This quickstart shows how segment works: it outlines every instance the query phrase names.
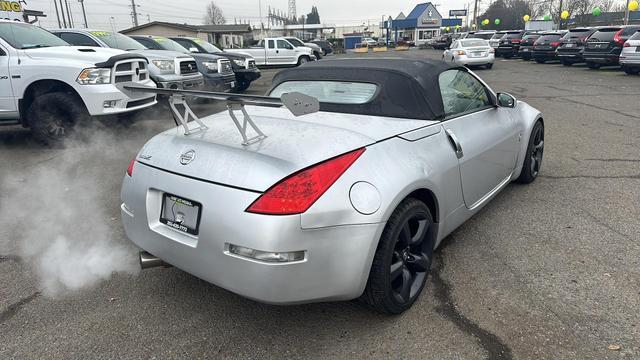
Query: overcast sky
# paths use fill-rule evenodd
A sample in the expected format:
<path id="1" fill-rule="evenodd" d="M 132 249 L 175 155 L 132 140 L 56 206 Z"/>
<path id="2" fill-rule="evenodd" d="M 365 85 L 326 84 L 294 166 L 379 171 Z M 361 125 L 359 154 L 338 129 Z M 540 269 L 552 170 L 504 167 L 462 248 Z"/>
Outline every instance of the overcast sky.
<path id="1" fill-rule="evenodd" d="M 298 16 L 309 13 L 312 5 L 317 6 L 322 23 L 342 25 L 355 25 L 363 22 L 378 23 L 383 15 L 395 17 L 401 10 L 407 15 L 419 1 L 396 0 L 392 1 L 348 0 L 296 0 Z M 200 0 L 137 0 L 140 25 L 146 23 L 148 18 L 152 21 L 164 21 L 193 24 L 201 24 L 204 11 L 208 1 Z M 116 29 L 120 30 L 132 26 L 130 5 L 132 0 L 85 0 L 88 24 L 92 28 L 111 29 L 110 20 L 112 16 Z M 234 18 L 245 19 L 258 26 L 260 22 L 260 3 L 262 10 L 262 15 L 265 19 L 269 6 L 287 13 L 288 7 L 288 0 L 214 0 L 223 11 L 228 23 L 234 23 Z M 46 28 L 58 28 L 53 0 L 26 0 L 28 9 L 44 11 L 48 16 L 40 25 Z M 466 3 L 473 7 L 473 1 L 461 0 L 434 1 L 434 4 L 441 4 L 438 8 L 443 17 L 448 17 L 448 10 L 465 8 Z M 76 27 L 82 27 L 83 23 L 80 3 L 76 0 L 68 0 Z M 490 1 L 484 0 L 483 4 L 487 5 Z M 175 7 L 178 3 L 180 8 Z"/>

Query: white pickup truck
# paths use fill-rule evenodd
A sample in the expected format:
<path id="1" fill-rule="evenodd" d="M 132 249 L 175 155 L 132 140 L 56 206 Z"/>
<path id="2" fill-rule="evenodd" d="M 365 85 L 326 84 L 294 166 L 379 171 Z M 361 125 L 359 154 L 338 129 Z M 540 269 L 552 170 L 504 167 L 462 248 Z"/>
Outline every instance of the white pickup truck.
<path id="1" fill-rule="evenodd" d="M 283 37 L 277 38 L 266 38 L 262 40 L 255 46 L 249 48 L 237 49 L 231 49 L 232 52 L 240 52 L 252 56 L 255 60 L 257 66 L 295 65 L 300 65 L 307 62 L 316 60 L 312 49 L 304 46 L 296 47 Z"/>
<path id="2" fill-rule="evenodd" d="M 123 92 L 121 85 L 131 83 L 155 87 L 155 83 L 150 79 L 147 60 L 141 55 L 113 49 L 74 47 L 45 30 L 33 25 L 12 21 L 0 20 L 0 125 L 20 125 L 30 128 L 35 138 L 50 145 L 62 142 L 78 123 L 90 121 L 93 116 L 121 114 L 139 110 L 156 104 L 155 94 Z"/>

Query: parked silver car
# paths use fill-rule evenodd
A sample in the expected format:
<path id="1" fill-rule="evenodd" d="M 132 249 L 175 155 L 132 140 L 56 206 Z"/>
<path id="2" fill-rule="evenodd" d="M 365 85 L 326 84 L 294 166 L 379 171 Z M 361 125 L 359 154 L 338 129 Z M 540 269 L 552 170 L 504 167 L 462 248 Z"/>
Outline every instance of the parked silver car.
<path id="1" fill-rule="evenodd" d="M 625 43 L 622 51 L 620 55 L 619 60 L 623 70 L 628 74 L 632 75 L 636 75 L 640 73 L 640 31 L 638 31 L 628 39 Z"/>
<path id="2" fill-rule="evenodd" d="M 122 219 L 127 236 L 142 249 L 142 264 L 169 264 L 240 295 L 266 303 L 288 304 L 360 298 L 385 313 L 401 313 L 412 305 L 425 286 L 435 248 L 451 232 L 476 213 L 512 181 L 530 183 L 537 177 L 543 156 L 544 128 L 541 112 L 505 93 L 494 93 L 476 74 L 458 65 L 411 59 L 345 59 L 311 63 L 276 74 L 267 98 L 239 95 L 229 96 L 230 113 L 220 113 L 173 128 L 152 138 L 132 161 L 122 182 Z M 245 113 L 244 127 L 233 112 Z M 242 103 L 268 106 L 245 108 Z M 210 98 L 225 98 L 212 93 Z"/>
<path id="3" fill-rule="evenodd" d="M 489 69 L 493 67 L 495 56 L 495 49 L 491 47 L 486 40 L 481 39 L 467 38 L 469 39 L 456 40 L 452 43 L 451 47 L 443 52 L 443 60 L 446 61 L 453 62 L 460 65 L 479 65 L 484 66 Z"/>

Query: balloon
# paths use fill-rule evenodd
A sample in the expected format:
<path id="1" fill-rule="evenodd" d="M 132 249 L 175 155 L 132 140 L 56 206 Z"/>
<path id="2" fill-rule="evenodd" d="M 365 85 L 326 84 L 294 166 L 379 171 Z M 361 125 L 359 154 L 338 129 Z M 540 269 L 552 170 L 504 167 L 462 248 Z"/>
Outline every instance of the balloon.
<path id="1" fill-rule="evenodd" d="M 491 22 L 490 21 L 489 19 L 484 19 L 482 23 L 482 24 L 486 26 L 487 25 Z"/>
<path id="2" fill-rule="evenodd" d="M 632 0 L 629 4 L 628 10 L 629 9 L 631 11 L 637 11 L 639 7 L 639 2 L 635 0 Z"/>
<path id="3" fill-rule="evenodd" d="M 602 14 L 602 10 L 599 7 L 595 7 L 592 12 L 593 16 L 597 16 L 596 17 L 601 15 Z"/>
<path id="4" fill-rule="evenodd" d="M 445 29 L 448 33 L 450 31 L 450 27 L 447 26 Z"/>
<path id="5" fill-rule="evenodd" d="M 549 15 L 545 15 L 544 18 L 545 21 L 549 21 L 551 20 L 551 16 Z"/>
<path id="6" fill-rule="evenodd" d="M 456 25 L 455 28 L 459 30 L 461 27 L 461 25 Z"/>
<path id="7" fill-rule="evenodd" d="M 561 13 L 561 19 L 565 20 L 569 18 L 570 15 L 568 11 L 566 10 Z"/>
<path id="8" fill-rule="evenodd" d="M 494 25 L 500 25 L 501 21 L 500 19 L 495 19 L 494 23 L 496 24 Z"/>
<path id="9" fill-rule="evenodd" d="M 527 22 L 530 20 L 530 16 L 528 15 L 524 15 L 523 18 L 524 21 Z"/>

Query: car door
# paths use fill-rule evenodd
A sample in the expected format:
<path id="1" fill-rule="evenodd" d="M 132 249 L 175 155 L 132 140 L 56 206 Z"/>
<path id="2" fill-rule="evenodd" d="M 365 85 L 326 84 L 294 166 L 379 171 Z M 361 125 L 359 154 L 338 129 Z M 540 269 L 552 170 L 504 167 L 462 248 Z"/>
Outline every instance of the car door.
<path id="1" fill-rule="evenodd" d="M 508 182 L 516 164 L 519 146 L 519 137 L 511 108 L 497 107 L 493 105 L 491 91 L 471 73 L 463 70 L 454 69 L 443 72 L 440 76 L 439 81 L 446 117 L 442 125 L 458 158 L 465 205 L 472 210 L 496 189 Z"/>
<path id="2" fill-rule="evenodd" d="M 289 42 L 285 40 L 280 39 L 276 41 L 277 47 L 278 56 L 280 60 L 280 64 L 292 64 L 296 63 L 296 52 L 293 46 Z"/>
<path id="3" fill-rule="evenodd" d="M 82 34 L 71 32 L 57 32 L 56 35 L 65 41 L 72 45 L 79 46 L 100 47 L 100 45 L 88 36 Z"/>
<path id="4" fill-rule="evenodd" d="M 279 56 L 279 51 L 276 47 L 276 41 L 272 39 L 265 41 L 266 45 L 266 56 L 265 63 L 266 65 L 270 65 L 281 64 L 281 60 Z"/>
<path id="5" fill-rule="evenodd" d="M 17 109 L 11 82 L 10 67 L 10 55 L 7 49 L 0 45 L 0 119 L 15 119 L 17 116 Z"/>

